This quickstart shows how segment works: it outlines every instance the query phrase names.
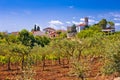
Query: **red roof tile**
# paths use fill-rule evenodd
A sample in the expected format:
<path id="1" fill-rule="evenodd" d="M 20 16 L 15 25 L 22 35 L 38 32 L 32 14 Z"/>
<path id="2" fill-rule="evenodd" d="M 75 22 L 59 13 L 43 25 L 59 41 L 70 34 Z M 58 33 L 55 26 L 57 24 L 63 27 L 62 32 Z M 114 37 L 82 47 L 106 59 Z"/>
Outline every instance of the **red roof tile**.
<path id="1" fill-rule="evenodd" d="M 85 24 L 83 23 L 78 25 L 76 26 L 78 27 L 85 26 Z"/>

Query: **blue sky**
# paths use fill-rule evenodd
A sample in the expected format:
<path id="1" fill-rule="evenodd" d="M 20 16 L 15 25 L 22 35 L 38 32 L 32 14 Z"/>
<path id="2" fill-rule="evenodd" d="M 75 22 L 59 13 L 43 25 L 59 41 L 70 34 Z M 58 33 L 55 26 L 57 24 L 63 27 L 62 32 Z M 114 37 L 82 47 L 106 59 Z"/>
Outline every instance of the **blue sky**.
<path id="1" fill-rule="evenodd" d="M 83 22 L 83 18 L 87 16 L 88 18 L 89 16 L 89 23 L 90 25 L 96 23 L 103 18 L 105 18 L 110 21 L 112 21 L 114 22 L 116 26 L 116 30 L 120 30 L 120 5 L 119 7 L 120 0 L 0 0 L 0 31 L 6 31 L 10 32 L 15 31 L 21 31 L 19 30 L 26 28 L 24 29 L 31 30 L 34 26 L 34 24 L 36 24 L 40 26 L 41 28 L 42 29 L 46 27 L 52 27 L 58 29 L 66 29 L 66 26 L 69 26 L 73 24 L 78 24 Z"/>

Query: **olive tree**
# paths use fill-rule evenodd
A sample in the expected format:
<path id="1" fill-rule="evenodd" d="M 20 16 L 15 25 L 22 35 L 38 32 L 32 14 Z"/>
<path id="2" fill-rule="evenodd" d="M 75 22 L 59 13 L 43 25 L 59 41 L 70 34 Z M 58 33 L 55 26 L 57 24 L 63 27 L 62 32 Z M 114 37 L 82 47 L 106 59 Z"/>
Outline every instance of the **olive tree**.
<path id="1" fill-rule="evenodd" d="M 30 47 L 27 47 L 21 44 L 17 44 L 19 45 L 16 45 L 13 51 L 17 53 L 17 55 L 21 57 L 21 65 L 22 63 L 21 68 L 24 69 L 25 63 L 25 57 L 28 57 L 29 54 L 31 49 Z"/>

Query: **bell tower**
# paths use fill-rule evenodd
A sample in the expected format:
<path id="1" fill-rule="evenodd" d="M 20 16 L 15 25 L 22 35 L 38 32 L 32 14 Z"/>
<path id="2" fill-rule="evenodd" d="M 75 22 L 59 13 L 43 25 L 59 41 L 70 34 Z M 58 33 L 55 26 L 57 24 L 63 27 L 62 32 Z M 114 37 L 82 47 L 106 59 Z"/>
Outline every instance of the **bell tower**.
<path id="1" fill-rule="evenodd" d="M 88 21 L 89 23 L 88 18 L 88 17 L 83 18 L 85 19 L 85 25 L 88 26 Z"/>

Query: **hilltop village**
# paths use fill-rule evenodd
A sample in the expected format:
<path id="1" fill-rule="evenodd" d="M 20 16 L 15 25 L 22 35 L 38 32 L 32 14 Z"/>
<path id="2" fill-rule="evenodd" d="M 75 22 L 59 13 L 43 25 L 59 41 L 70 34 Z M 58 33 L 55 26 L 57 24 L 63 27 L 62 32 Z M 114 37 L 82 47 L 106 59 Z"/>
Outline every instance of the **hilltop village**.
<path id="1" fill-rule="evenodd" d="M 75 36 L 76 34 L 81 32 L 81 31 L 86 29 L 90 27 L 91 27 L 91 25 L 89 25 L 89 19 L 90 18 L 86 17 L 84 18 L 84 22 L 76 25 L 74 24 L 71 26 L 67 26 L 67 30 L 57 30 L 51 27 L 47 27 L 42 30 L 41 30 L 39 26 L 35 24 L 33 30 L 32 28 L 31 33 L 35 36 L 45 36 L 50 38 L 54 38 L 59 36 L 61 33 L 65 33 L 67 38 L 71 38 Z M 102 20 L 98 23 L 102 23 L 100 25 L 96 24 L 92 25 L 93 26 L 98 25 L 100 28 L 101 26 L 101 31 L 107 33 L 114 33 L 115 31 L 115 27 L 114 23 L 110 21 L 111 22 L 107 22 L 107 20 L 105 19 Z M 10 33 L 4 32 L 2 33 L 9 34 L 18 35 L 19 32 L 12 32 Z M 110 26 L 107 26 L 108 25 Z"/>

